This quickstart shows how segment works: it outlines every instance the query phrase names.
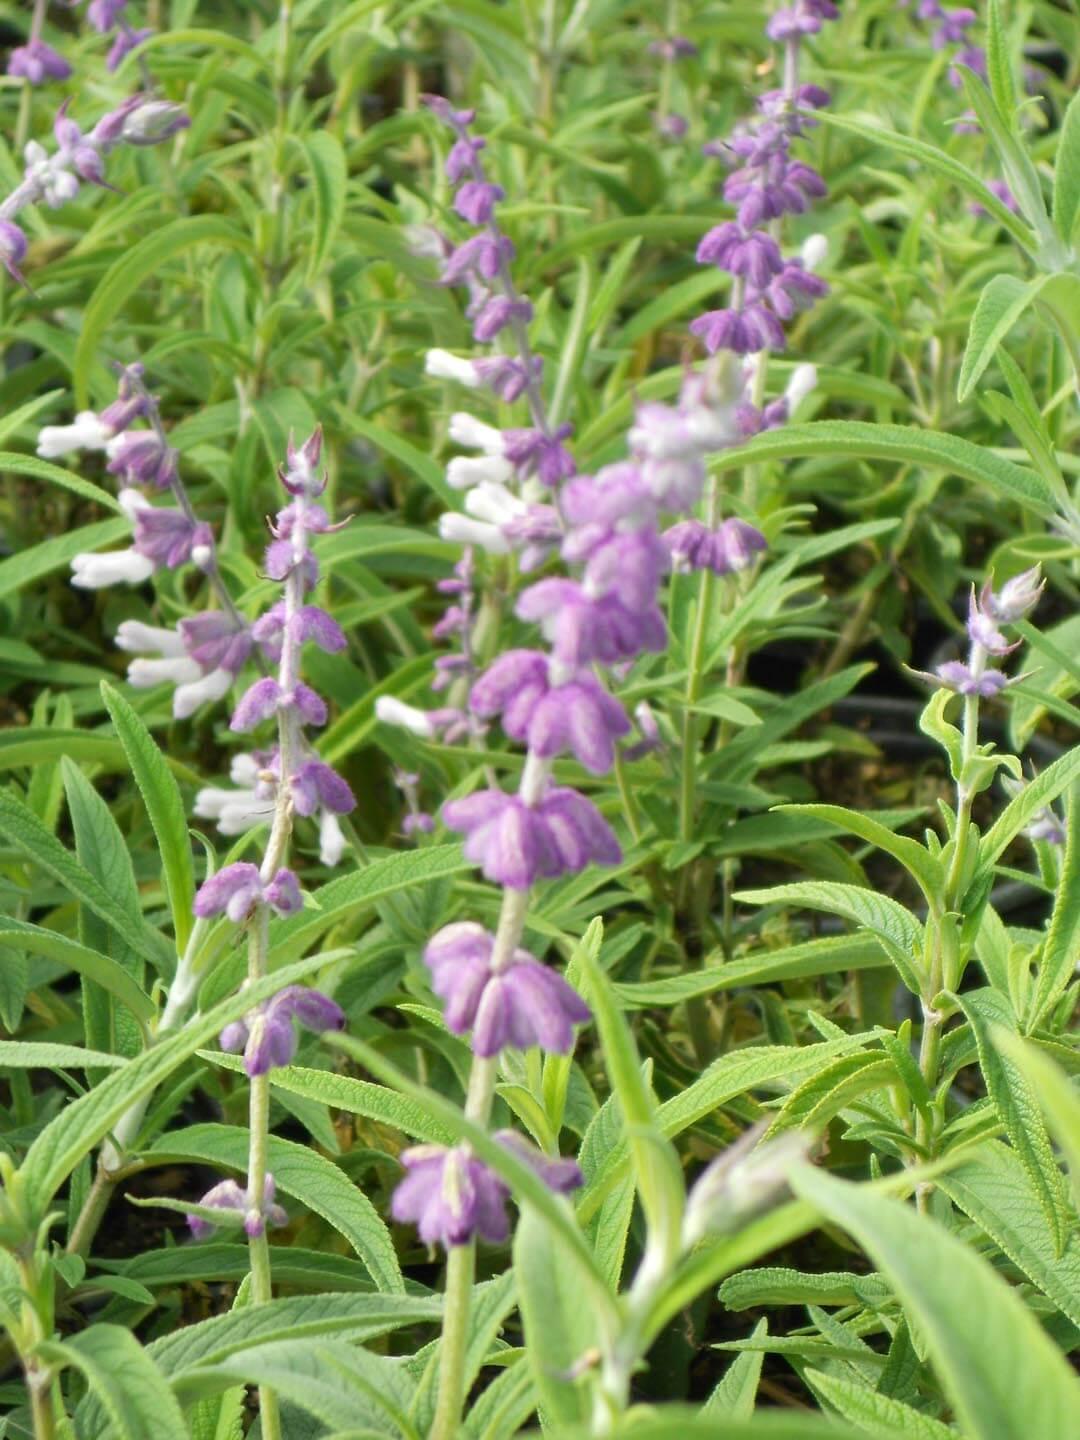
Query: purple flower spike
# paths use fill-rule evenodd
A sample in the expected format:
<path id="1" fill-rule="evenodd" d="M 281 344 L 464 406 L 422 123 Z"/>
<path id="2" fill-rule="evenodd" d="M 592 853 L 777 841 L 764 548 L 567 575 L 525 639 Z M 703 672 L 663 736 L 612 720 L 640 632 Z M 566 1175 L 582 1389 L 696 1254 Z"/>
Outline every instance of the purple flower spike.
<path id="1" fill-rule="evenodd" d="M 65 80 L 71 76 L 72 68 L 63 56 L 39 37 L 29 41 L 27 45 L 13 49 L 10 55 L 6 72 L 9 76 L 26 79 L 31 85 L 39 85 L 48 80 Z"/>
<path id="2" fill-rule="evenodd" d="M 781 273 L 784 263 L 778 245 L 772 237 L 762 232 L 746 232 L 736 222 L 726 222 L 709 231 L 699 244 L 696 257 L 699 263 L 715 265 L 733 274 L 744 278 L 758 289 L 764 289 L 773 277 Z"/>
<path id="3" fill-rule="evenodd" d="M 344 1029 L 345 1015 L 335 1001 L 317 991 L 290 985 L 238 1022 L 222 1031 L 218 1041 L 224 1050 L 234 1053 L 243 1048 L 245 1072 L 253 1078 L 290 1064 L 296 1054 L 297 1040 L 294 1021 L 314 1033 Z"/>
<path id="4" fill-rule="evenodd" d="M 423 957 L 433 976 L 433 988 L 444 1002 L 447 1027 L 457 1035 L 473 1030 L 472 1051 L 483 1059 L 494 1055 L 507 1046 L 523 1049 L 537 1046 L 550 1053 L 568 1054 L 574 1048 L 574 1026 L 587 1022 L 591 1014 L 586 1004 L 558 973 L 541 964 L 524 950 L 516 950 L 512 959 L 500 972 L 490 967 L 494 938 L 478 924 L 462 922 L 445 927 L 431 939 Z"/>
<path id="5" fill-rule="evenodd" d="M 239 733 L 249 732 L 278 711 L 283 699 L 281 689 L 277 681 L 270 677 L 263 677 L 251 685 L 241 698 L 230 721 L 230 729 Z"/>
<path id="6" fill-rule="evenodd" d="M 463 1147 L 448 1148 L 436 1145 L 421 1145 L 406 1150 L 399 1156 L 407 1174 L 395 1191 L 391 1206 L 392 1217 L 400 1223 L 415 1222 L 422 1241 L 428 1245 L 441 1244 L 446 1248 L 469 1243 L 476 1235 L 494 1244 L 503 1244 L 510 1234 L 505 1205 L 509 1192 L 503 1181 Z"/>
<path id="7" fill-rule="evenodd" d="M 486 224 L 493 216 L 495 204 L 504 199 L 505 193 L 500 186 L 481 180 L 468 180 L 458 189 L 454 202 L 454 208 L 457 214 L 469 223 L 475 225 Z"/>
<path id="8" fill-rule="evenodd" d="M 341 814 L 347 813 L 355 808 L 356 800 L 346 781 L 330 766 L 319 760 L 313 759 L 304 763 L 291 777 L 291 786 L 294 806 L 297 813 L 303 816 L 311 816 L 317 809 L 322 808 Z"/>
<path id="9" fill-rule="evenodd" d="M 195 914 L 202 919 L 223 912 L 236 924 L 244 923 L 258 904 L 266 904 L 282 916 L 297 912 L 302 904 L 298 883 L 292 872 L 284 868 L 278 870 L 269 884 L 264 887 L 257 866 L 247 862 L 237 862 L 222 869 L 204 883 L 196 893 L 194 905 Z"/>
<path id="10" fill-rule="evenodd" d="M 613 832 L 591 802 L 569 789 L 553 788 L 537 806 L 527 806 L 520 798 L 497 791 L 482 791 L 443 806 L 443 821 L 451 828 L 465 833 L 464 855 L 479 866 L 488 880 L 511 889 L 529 889 L 539 878 L 553 878 L 584 869 L 590 863 L 617 864 L 622 854 Z"/>

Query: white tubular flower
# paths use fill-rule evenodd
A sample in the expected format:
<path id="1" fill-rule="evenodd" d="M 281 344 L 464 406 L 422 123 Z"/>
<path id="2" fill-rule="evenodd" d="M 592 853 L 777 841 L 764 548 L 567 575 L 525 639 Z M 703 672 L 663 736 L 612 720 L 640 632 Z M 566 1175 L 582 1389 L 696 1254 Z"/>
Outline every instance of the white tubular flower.
<path id="1" fill-rule="evenodd" d="M 466 497 L 465 506 L 468 513 L 478 519 L 500 527 L 527 513 L 529 507 L 502 484 L 489 482 L 477 486 Z"/>
<path id="2" fill-rule="evenodd" d="M 36 453 L 43 458 L 52 459 L 79 450 L 104 450 L 112 434 L 102 423 L 98 415 L 92 411 L 85 411 L 78 414 L 74 423 L 63 426 L 44 426 L 39 433 Z"/>
<path id="3" fill-rule="evenodd" d="M 504 483 L 512 478 L 514 471 L 510 462 L 498 455 L 487 455 L 480 457 L 453 457 L 447 467 L 446 478 L 451 487 L 458 490 L 466 490 L 476 485 L 489 482 Z"/>
<path id="4" fill-rule="evenodd" d="M 455 412 L 450 418 L 448 434 L 451 441 L 465 448 L 479 450 L 490 455 L 501 456 L 503 452 L 503 439 L 501 431 L 481 421 L 467 412 Z"/>
<path id="5" fill-rule="evenodd" d="M 187 719 L 204 704 L 216 702 L 227 694 L 236 678 L 231 670 L 219 668 L 197 679 L 179 685 L 173 696 L 173 716 L 178 719 Z"/>
<path id="6" fill-rule="evenodd" d="M 93 589 L 106 587 L 119 583 L 137 584 L 146 581 L 154 572 L 154 562 L 148 558 L 131 549 L 107 554 L 79 553 L 72 558 L 72 585 L 81 588 Z"/>
<path id="7" fill-rule="evenodd" d="M 806 363 L 798 365 L 792 373 L 785 391 L 785 397 L 791 413 L 802 403 L 817 386 L 817 370 L 815 365 Z"/>
<path id="8" fill-rule="evenodd" d="M 159 654 L 166 657 L 179 657 L 187 655 L 182 638 L 177 631 L 148 625 L 135 620 L 126 620 L 120 624 L 114 642 L 119 649 L 134 654 Z"/>
<path id="9" fill-rule="evenodd" d="M 823 234 L 815 233 L 808 237 L 801 248 L 800 257 L 806 270 L 813 272 L 817 270 L 826 258 L 828 247 L 827 239 Z"/>
<path id="10" fill-rule="evenodd" d="M 440 537 L 449 542 L 469 546 L 477 546 L 492 554 L 508 554 L 511 548 L 507 539 L 496 525 L 483 522 L 455 512 L 446 512 L 440 516 L 439 527 Z"/>
<path id="11" fill-rule="evenodd" d="M 185 655 L 156 658 L 137 658 L 130 663 L 127 674 L 128 681 L 136 688 L 150 688 L 164 683 L 181 684 L 198 680 L 202 674 L 201 668 L 196 661 Z"/>
<path id="12" fill-rule="evenodd" d="M 478 388 L 482 382 L 472 361 L 439 348 L 428 350 L 425 360 L 425 372 L 435 378 L 455 381 L 469 388 Z"/>
<path id="13" fill-rule="evenodd" d="M 409 705 L 392 696 L 381 696 L 376 699 L 375 710 L 376 718 L 384 723 L 395 725 L 423 738 L 432 738 L 434 731 L 428 713 Z"/>
<path id="14" fill-rule="evenodd" d="M 154 508 L 151 504 L 139 490 L 131 487 L 123 487 L 118 491 L 117 499 L 122 511 L 133 523 L 138 512 Z"/>
<path id="15" fill-rule="evenodd" d="M 235 785 L 253 789 L 261 777 L 261 768 L 255 756 L 247 752 L 240 752 L 233 756 L 230 765 L 230 778 Z"/>
<path id="16" fill-rule="evenodd" d="M 320 860 L 324 865 L 333 868 L 341 861 L 346 842 L 337 814 L 326 809 L 320 809 L 319 817 Z"/>

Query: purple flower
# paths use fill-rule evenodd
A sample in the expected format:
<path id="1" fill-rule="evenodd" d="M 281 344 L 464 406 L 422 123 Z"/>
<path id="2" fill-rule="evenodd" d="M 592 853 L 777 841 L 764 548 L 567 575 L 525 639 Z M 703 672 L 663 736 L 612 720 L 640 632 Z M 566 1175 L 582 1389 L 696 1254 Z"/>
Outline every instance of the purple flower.
<path id="1" fill-rule="evenodd" d="M 64 80 L 71 76 L 73 70 L 65 58 L 39 37 L 30 40 L 26 45 L 13 49 L 10 55 L 6 73 L 10 76 L 25 79 L 35 86 L 49 79 Z"/>
<path id="2" fill-rule="evenodd" d="M 535 1172 L 548 1188 L 559 1194 L 568 1194 L 584 1184 L 584 1177 L 578 1163 L 572 1159 L 549 1156 L 531 1144 L 515 1131 L 509 1130 L 494 1131 L 493 1138 L 505 1149 L 529 1166 Z"/>
<path id="3" fill-rule="evenodd" d="M 299 570 L 304 590 L 313 589 L 318 579 L 318 562 L 313 552 L 305 546 L 298 555 L 290 538 L 277 538 L 268 545 L 264 557 L 264 567 L 268 577 L 280 583 L 285 581 L 294 570 Z"/>
<path id="4" fill-rule="evenodd" d="M 529 889 L 537 880 L 580 871 L 590 863 L 617 864 L 622 854 L 613 832 L 593 804 L 573 790 L 555 787 L 535 806 L 527 805 L 520 797 L 489 789 L 443 805 L 443 822 L 466 835 L 463 848 L 466 858 L 480 866 L 486 878 L 509 889 Z"/>
<path id="5" fill-rule="evenodd" d="M 106 58 L 106 67 L 108 71 L 113 72 L 118 69 L 127 56 L 154 34 L 153 28 L 143 28 L 136 30 L 121 29 L 117 34 Z M 184 123 L 177 123 L 172 133 L 184 127 Z M 169 137 L 162 134 L 158 138 L 162 140 Z M 185 115 L 184 122 L 190 123 Z"/>
<path id="6" fill-rule="evenodd" d="M 473 326 L 473 336 L 479 343 L 487 343 L 494 339 L 503 329 L 515 319 L 525 323 L 532 319 L 533 310 L 529 301 L 499 294 L 493 295 L 485 301 L 476 315 Z"/>
<path id="7" fill-rule="evenodd" d="M 278 682 L 271 677 L 264 677 L 252 684 L 240 699 L 229 726 L 234 732 L 243 733 L 251 730 L 283 708 L 295 706 L 303 723 L 318 726 L 326 724 L 327 710 L 325 703 L 312 689 L 302 682 L 298 682 L 291 692 L 283 692 Z"/>
<path id="8" fill-rule="evenodd" d="M 735 222 L 729 221 L 715 227 L 707 233 L 698 246 L 696 258 L 700 264 L 713 264 L 730 273 L 742 277 L 759 290 L 763 290 L 775 275 L 779 275 L 785 267 L 777 242 L 768 234 L 758 231 L 747 232 Z"/>
<path id="9" fill-rule="evenodd" d="M 732 516 L 713 531 L 697 520 L 683 522 L 669 529 L 663 538 L 673 558 L 681 562 L 681 567 L 693 570 L 712 569 L 717 575 L 725 575 L 745 569 L 753 562 L 755 554 L 767 548 L 767 542 L 761 532 Z"/>
<path id="10" fill-rule="evenodd" d="M 692 321 L 689 330 L 702 339 L 709 353 L 713 354 L 722 349 L 741 355 L 757 353 L 766 349 L 783 350 L 786 344 L 783 328 L 776 316 L 762 303 L 750 303 L 742 309 L 721 309 L 708 312 Z"/>
<path id="11" fill-rule="evenodd" d="M 87 11 L 87 17 L 91 25 L 101 33 L 106 33 L 116 25 L 126 7 L 127 0 L 90 0 Z"/>
<path id="12" fill-rule="evenodd" d="M 218 871 L 201 886 L 195 896 L 194 911 L 199 918 L 206 918 L 224 912 L 234 924 L 244 923 L 259 904 L 266 904 L 282 916 L 294 913 L 301 908 L 302 901 L 295 875 L 285 868 L 279 869 L 268 884 L 264 886 L 257 866 L 248 862 L 237 862 Z"/>
<path id="13" fill-rule="evenodd" d="M 231 1179 L 220 1182 L 203 1195 L 197 1203 L 204 1207 L 243 1214 L 245 1232 L 254 1239 L 262 1234 L 266 1224 L 281 1228 L 289 1222 L 283 1207 L 275 1203 L 275 1183 L 272 1174 L 266 1173 L 262 1205 L 258 1209 L 251 1205 L 248 1192 Z M 186 1218 L 193 1238 L 197 1240 L 206 1238 L 215 1228 L 212 1220 L 190 1213 Z"/>
<path id="14" fill-rule="evenodd" d="M 0 261 L 11 276 L 20 284 L 28 285 L 19 268 L 26 255 L 27 247 L 27 239 L 21 228 L 9 220 L 0 220 Z"/>
<path id="15" fill-rule="evenodd" d="M 177 568 L 193 558 L 193 551 L 200 550 L 213 553 L 213 536 L 209 525 L 204 522 L 193 522 L 180 510 L 153 507 L 146 505 L 137 509 L 134 514 L 134 549 L 151 560 L 156 567 Z"/>
<path id="16" fill-rule="evenodd" d="M 785 263 L 780 271 L 775 274 L 761 290 L 761 295 L 767 299 L 773 311 L 781 320 L 788 321 L 800 310 L 808 308 L 817 300 L 828 294 L 829 288 L 826 282 L 806 269 L 800 261 L 793 260 Z"/>
<path id="17" fill-rule="evenodd" d="M 226 611 L 208 611 L 199 615 L 186 618 L 180 621 L 177 627 L 186 653 L 207 671 L 221 669 L 238 675 L 250 655 L 254 642 L 251 628 L 238 628 L 235 619 Z"/>
<path id="18" fill-rule="evenodd" d="M 152 146 L 166 141 L 191 124 L 190 118 L 180 106 L 164 101 L 149 99 L 140 96 L 135 98 L 139 103 L 130 107 L 124 117 L 120 138 L 126 143 L 137 146 Z"/>
<path id="19" fill-rule="evenodd" d="M 1008 683 L 1008 678 L 1001 671 L 990 669 L 977 673 L 962 661 L 949 661 L 937 667 L 937 677 L 946 687 L 964 695 L 977 695 L 987 699 L 996 696 Z"/>
<path id="20" fill-rule="evenodd" d="M 422 1241 L 428 1245 L 441 1244 L 446 1248 L 469 1243 L 476 1235 L 494 1244 L 504 1243 L 510 1234 L 505 1205 L 509 1192 L 503 1181 L 464 1147 L 448 1148 L 436 1145 L 421 1145 L 403 1151 L 399 1158 L 407 1173 L 394 1192 L 391 1207 L 392 1217 L 400 1223 L 415 1222 Z"/>
<path id="21" fill-rule="evenodd" d="M 445 166 L 445 173 L 451 184 L 457 184 L 478 168 L 480 154 L 486 147 L 487 142 L 484 138 L 461 134 L 457 138 L 448 155 Z"/>
<path id="22" fill-rule="evenodd" d="M 677 142 L 685 139 L 689 129 L 689 122 L 684 116 L 674 113 L 668 113 L 663 115 L 657 114 L 653 115 L 653 123 L 658 134 L 662 139 L 672 142 Z"/>
<path id="23" fill-rule="evenodd" d="M 503 265 L 514 259 L 514 248 L 509 239 L 502 234 L 484 233 L 470 237 L 452 251 L 445 264 L 440 279 L 444 285 L 456 285 L 472 274 L 488 281 L 496 279 Z"/>
<path id="24" fill-rule="evenodd" d="M 654 603 L 640 611 L 629 610 L 614 596 L 592 599 L 577 581 L 552 577 L 541 581 L 521 593 L 515 611 L 520 619 L 539 622 L 544 636 L 552 645 L 557 659 L 574 670 L 592 661 L 610 664 L 633 658 L 643 651 L 660 652 L 667 646 L 667 630 L 663 616 Z"/>
<path id="25" fill-rule="evenodd" d="M 523 473 L 531 470 L 544 486 L 554 487 L 575 474 L 576 468 L 572 457 L 563 443 L 572 433 L 572 425 L 563 425 L 549 435 L 536 428 L 509 429 L 502 432 L 502 455 L 518 470 Z"/>
<path id="26" fill-rule="evenodd" d="M 302 816 L 310 816 L 320 808 L 343 814 L 355 808 L 356 800 L 348 784 L 332 767 L 315 758 L 304 763 L 293 775 L 290 782 L 295 811 Z"/>
<path id="27" fill-rule="evenodd" d="M 446 1026 L 457 1035 L 473 1030 L 472 1050 L 482 1058 L 491 1057 L 507 1046 L 526 1049 L 537 1046 L 550 1053 L 567 1054 L 574 1048 L 574 1026 L 588 1021 L 591 1012 L 580 997 L 558 973 L 539 963 L 523 949 L 516 949 L 510 962 L 496 972 L 491 966 L 494 938 L 477 923 L 462 922 L 445 927 L 430 940 L 423 958 L 432 975 L 434 992 L 444 1001 Z"/>
<path id="28" fill-rule="evenodd" d="M 548 660 L 537 651 L 511 651 L 496 661 L 475 684 L 470 696 L 470 708 L 485 719 L 501 713 L 504 732 L 544 759 L 569 751 L 594 774 L 607 773 L 614 761 L 614 740 L 628 733 L 630 726 L 620 703 L 607 693 L 597 678 L 586 671 L 567 683 L 551 686 L 548 677 Z"/>
<path id="29" fill-rule="evenodd" d="M 498 356 L 478 359 L 472 362 L 477 375 L 484 384 L 501 399 L 508 404 L 518 399 L 531 383 L 539 383 L 543 365 L 542 357 L 530 356 L 530 365 L 527 369 L 524 361 L 507 356 Z"/>
<path id="30" fill-rule="evenodd" d="M 649 43 L 648 52 L 667 62 L 673 62 L 679 59 L 696 57 L 699 52 L 697 46 L 687 38 L 679 35 L 674 35 Z"/>
<path id="31" fill-rule="evenodd" d="M 108 444 L 108 472 L 121 478 L 127 485 L 144 485 L 162 489 L 169 488 L 177 474 L 177 452 L 163 444 L 155 431 L 139 431 L 120 434 Z"/>
<path id="32" fill-rule="evenodd" d="M 994 619 L 1005 624 L 1013 624 L 1022 619 L 1036 606 L 1046 583 L 1041 574 L 1040 566 L 1036 565 L 1008 580 L 999 592 L 993 593 L 990 581 L 985 583 L 980 596 L 980 603 L 984 611 Z"/>
<path id="33" fill-rule="evenodd" d="M 272 1069 L 289 1065 L 295 1055 L 298 1042 L 293 1020 L 314 1033 L 343 1029 L 347 1018 L 337 1003 L 318 991 L 295 985 L 287 987 L 238 1021 L 226 1026 L 218 1038 L 222 1049 L 232 1054 L 244 1050 L 244 1069 L 250 1078 L 265 1074 Z"/>
<path id="34" fill-rule="evenodd" d="M 831 99 L 830 93 L 818 85 L 806 83 L 798 85 L 792 98 L 795 105 L 801 108 L 810 109 L 826 108 L 830 103 Z M 772 89 L 761 94 L 757 100 L 757 107 L 766 117 L 773 118 L 784 115 L 790 102 L 787 92 L 782 89 Z"/>
<path id="35" fill-rule="evenodd" d="M 476 225 L 486 224 L 492 219 L 495 204 L 504 199 L 505 193 L 500 186 L 486 181 L 472 179 L 462 184 L 458 190 L 454 202 L 454 208 L 458 215 L 471 224 Z"/>

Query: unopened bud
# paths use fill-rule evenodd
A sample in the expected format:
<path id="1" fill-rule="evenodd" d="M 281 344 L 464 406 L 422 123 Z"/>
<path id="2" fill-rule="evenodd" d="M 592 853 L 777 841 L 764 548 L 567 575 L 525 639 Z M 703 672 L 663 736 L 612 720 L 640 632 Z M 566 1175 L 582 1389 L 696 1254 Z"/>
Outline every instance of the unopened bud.
<path id="1" fill-rule="evenodd" d="M 124 119 L 120 137 L 123 141 L 136 146 L 149 146 L 161 143 L 171 138 L 179 131 L 190 126 L 190 118 L 181 106 L 163 101 L 148 101 L 132 111 Z"/>

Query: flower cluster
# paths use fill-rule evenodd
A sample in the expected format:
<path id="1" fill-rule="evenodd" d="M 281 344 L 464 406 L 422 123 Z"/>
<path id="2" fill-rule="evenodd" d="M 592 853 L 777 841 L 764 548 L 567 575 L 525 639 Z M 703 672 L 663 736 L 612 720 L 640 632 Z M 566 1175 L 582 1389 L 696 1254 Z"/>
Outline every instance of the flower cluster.
<path id="1" fill-rule="evenodd" d="M 376 706 L 379 718 L 426 737 L 500 723 L 507 737 L 526 746 L 526 761 L 516 794 L 491 786 L 443 804 L 442 821 L 464 836 L 464 852 L 505 895 L 496 934 L 471 921 L 450 925 L 433 937 L 424 954 L 449 1029 L 470 1036 L 477 1065 L 488 1065 L 508 1046 L 568 1054 L 589 1010 L 565 980 L 521 947 L 528 893 L 536 881 L 579 873 L 592 863 L 614 865 L 622 856 L 616 835 L 591 798 L 551 779 L 555 758 L 570 754 L 594 776 L 608 772 L 631 725 L 619 701 L 608 692 L 601 673 L 667 646 L 666 624 L 657 599 L 671 563 L 740 569 L 765 542 L 750 526 L 727 524 L 718 547 L 695 549 L 661 533 L 662 517 L 690 511 L 703 496 L 706 454 L 736 442 L 744 432 L 743 379 L 733 361 L 712 362 L 707 376 L 687 374 L 676 404 L 641 404 L 629 437 L 629 457 L 589 475 L 580 474 L 566 445 L 570 428 L 551 425 L 540 388 L 542 365 L 530 348 L 526 325 L 531 309 L 514 288 L 509 266 L 514 250 L 493 217 L 503 191 L 487 180 L 479 160 L 485 143 L 469 131 L 473 115 L 435 99 L 428 104 L 455 132 L 446 170 L 457 190 L 456 211 L 481 229 L 445 259 L 444 282 L 470 281 L 474 336 L 482 341 L 507 328 L 517 352 L 488 363 L 434 351 L 428 356 L 428 372 L 475 390 L 486 385 L 504 399 L 526 399 L 532 425 L 500 430 L 464 412 L 452 416 L 450 438 L 476 455 L 450 460 L 449 484 L 466 492 L 465 515 L 443 516 L 442 536 L 494 555 L 513 554 L 526 575 L 557 555 L 567 570 L 535 579 L 516 597 L 516 617 L 538 627 L 542 645 L 510 649 L 474 676 L 471 663 L 442 667 L 463 685 L 462 705 L 428 713 L 384 696 Z M 395 1217 L 419 1221 L 422 1238 L 460 1245 L 478 1234 L 497 1242 L 506 1236 L 503 1184 L 464 1146 L 450 1151 L 423 1147 L 404 1156 L 408 1173 L 394 1200 Z M 471 554 L 451 581 L 457 597 L 472 578 Z M 544 1177 L 559 1188 L 577 1176 L 566 1168 Z M 467 629 L 473 613 L 459 604 L 455 623 Z"/>
<path id="2" fill-rule="evenodd" d="M 1039 567 L 1036 566 L 1010 579 L 996 594 L 992 589 L 991 581 L 987 579 L 978 595 L 972 586 L 966 627 L 969 643 L 969 653 L 966 661 L 952 660 L 937 667 L 936 680 L 956 693 L 992 698 L 1011 682 L 1004 672 L 987 665 L 991 659 L 1003 657 L 1016 649 L 1021 641 L 1008 642 L 1000 627 L 1014 624 L 1025 617 L 1036 605 L 1044 585 Z"/>
<path id="3" fill-rule="evenodd" d="M 52 155 L 36 140 L 29 141 L 25 149 L 26 166 L 23 180 L 0 205 L 0 261 L 16 281 L 26 284 L 20 268 L 27 251 L 27 239 L 14 217 L 26 206 L 43 203 L 55 209 L 75 198 L 83 182 L 110 188 L 105 178 L 105 161 L 111 152 L 122 145 L 147 146 L 163 142 L 191 123 L 181 107 L 138 93 L 107 114 L 87 133 L 67 114 L 66 101 L 55 118 L 54 133 L 57 148 Z"/>
<path id="4" fill-rule="evenodd" d="M 231 1214 L 234 1223 L 240 1220 L 247 1235 L 252 1238 L 262 1235 L 267 1225 L 280 1228 L 288 1223 L 288 1216 L 280 1204 L 275 1203 L 276 1186 L 273 1176 L 268 1173 L 265 1177 L 262 1204 L 256 1204 L 248 1192 L 235 1181 L 230 1179 L 219 1182 L 203 1195 L 197 1203 L 201 1207 L 224 1212 L 221 1222 L 193 1212 L 186 1217 L 193 1239 L 204 1239 L 214 1232 L 217 1223 L 224 1223 L 227 1216 Z"/>
<path id="5" fill-rule="evenodd" d="M 814 236 L 799 258 L 784 258 L 777 240 L 775 223 L 787 215 L 803 213 L 827 192 L 823 179 L 813 168 L 792 155 L 792 143 L 811 123 L 802 112 L 821 108 L 829 103 L 829 94 L 818 85 L 798 83 L 800 45 L 839 13 L 832 0 L 797 0 L 793 7 L 776 11 L 766 28 L 769 38 L 784 48 L 783 85 L 758 97 L 758 122 L 742 127 L 724 141 L 709 142 L 703 149 L 733 167 L 723 185 L 723 196 L 735 209 L 735 218 L 712 228 L 701 241 L 696 255 L 700 263 L 714 265 L 733 276 L 729 306 L 700 315 L 689 327 L 711 354 L 724 349 L 743 356 L 786 347 L 784 324 L 827 293 L 827 285 L 814 271 L 824 255 L 824 245 Z"/>
<path id="6" fill-rule="evenodd" d="M 62 81 L 70 78 L 73 70 L 67 60 L 41 37 L 37 27 L 38 12 L 35 12 L 34 23 L 26 44 L 12 49 L 6 68 L 6 73 L 9 77 L 22 79 L 35 86 L 51 81 Z"/>

